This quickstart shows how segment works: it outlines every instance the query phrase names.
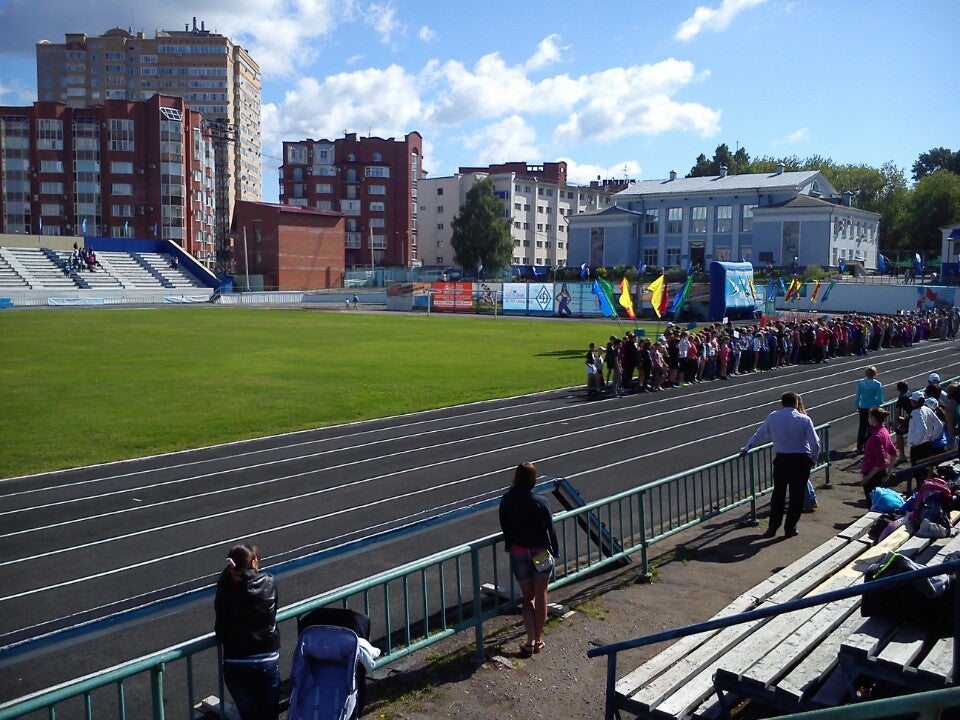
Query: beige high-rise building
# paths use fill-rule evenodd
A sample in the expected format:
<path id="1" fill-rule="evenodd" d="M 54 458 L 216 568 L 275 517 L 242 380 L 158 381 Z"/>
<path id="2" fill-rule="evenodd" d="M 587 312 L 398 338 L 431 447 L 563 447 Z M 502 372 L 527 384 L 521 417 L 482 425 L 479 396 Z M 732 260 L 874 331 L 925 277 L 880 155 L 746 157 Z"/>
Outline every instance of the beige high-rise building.
<path id="1" fill-rule="evenodd" d="M 153 38 L 116 27 L 96 37 L 78 33 L 66 34 L 64 43 L 58 44 L 42 39 L 37 45 L 38 101 L 62 102 L 73 108 L 96 106 L 113 99 L 133 101 L 145 100 L 157 94 L 181 97 L 189 109 L 201 112 L 206 121 L 221 121 L 220 145 L 226 157 L 224 173 L 222 194 L 218 192 L 218 218 L 228 226 L 236 199 L 260 201 L 262 197 L 261 106 L 260 69 L 249 53 L 226 37 L 208 30 L 194 18 L 192 27 L 187 24 L 182 31 L 156 30 Z M 228 199 L 225 215 L 221 199 Z"/>

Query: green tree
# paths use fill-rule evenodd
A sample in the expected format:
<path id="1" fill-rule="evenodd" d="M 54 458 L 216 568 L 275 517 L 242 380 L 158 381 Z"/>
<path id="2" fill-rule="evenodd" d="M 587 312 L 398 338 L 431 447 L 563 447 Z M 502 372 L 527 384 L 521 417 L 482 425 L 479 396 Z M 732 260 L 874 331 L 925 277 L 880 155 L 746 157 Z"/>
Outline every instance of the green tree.
<path id="1" fill-rule="evenodd" d="M 504 203 L 495 195 L 493 181 L 487 177 L 477 181 L 466 194 L 465 202 L 452 222 L 453 235 L 451 240 L 455 262 L 468 272 L 483 266 L 485 273 L 494 273 L 509 265 L 513 254 L 513 242 L 511 236 L 511 218 L 504 216 Z"/>
<path id="2" fill-rule="evenodd" d="M 910 219 L 910 239 L 911 249 L 925 251 L 928 257 L 939 255 L 941 247 L 940 227 L 960 221 L 960 175 L 941 169 L 923 177 L 916 183 L 911 194 L 909 211 Z"/>
<path id="3" fill-rule="evenodd" d="M 733 175 L 751 172 L 749 155 L 745 148 L 739 148 L 735 153 L 731 153 L 729 147 L 724 143 L 716 147 L 712 160 L 708 160 L 704 154 L 700 153 L 687 177 L 720 176 L 721 167 L 726 167 L 729 174 Z"/>
<path id="4" fill-rule="evenodd" d="M 956 174 L 960 174 L 960 152 L 955 152 L 943 147 L 939 147 L 920 154 L 912 167 L 913 179 L 917 181 L 939 170 L 946 170 Z"/>

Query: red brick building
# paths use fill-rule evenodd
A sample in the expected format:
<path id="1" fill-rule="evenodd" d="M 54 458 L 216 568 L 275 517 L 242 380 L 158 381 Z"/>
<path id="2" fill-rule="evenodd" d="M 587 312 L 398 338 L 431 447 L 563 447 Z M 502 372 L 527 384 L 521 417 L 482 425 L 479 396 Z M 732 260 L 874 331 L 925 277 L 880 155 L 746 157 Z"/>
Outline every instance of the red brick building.
<path id="1" fill-rule="evenodd" d="M 0 233 L 160 238 L 175 241 L 205 264 L 212 265 L 214 253 L 214 172 L 211 145 L 202 126 L 202 114 L 188 109 L 181 98 L 156 95 L 145 101 L 110 100 L 91 108 L 73 108 L 59 102 L 39 102 L 27 107 L 0 107 L 0 160 L 5 172 L 0 194 Z"/>
<path id="2" fill-rule="evenodd" d="M 289 205 L 246 201 L 239 201 L 235 206 L 232 230 L 233 252 L 237 276 L 262 276 L 262 288 L 268 290 L 306 290 L 342 287 L 344 272 L 344 218 L 339 213 Z"/>
<path id="3" fill-rule="evenodd" d="M 402 139 L 371 137 L 358 137 L 354 132 L 334 141 L 310 139 L 283 143 L 283 164 L 280 168 L 280 197 L 284 204 L 342 213 L 345 219 L 344 258 L 346 267 L 360 265 L 406 267 L 418 263 L 417 199 L 418 181 L 425 176 L 422 166 L 422 138 L 418 132 L 410 132 Z"/>

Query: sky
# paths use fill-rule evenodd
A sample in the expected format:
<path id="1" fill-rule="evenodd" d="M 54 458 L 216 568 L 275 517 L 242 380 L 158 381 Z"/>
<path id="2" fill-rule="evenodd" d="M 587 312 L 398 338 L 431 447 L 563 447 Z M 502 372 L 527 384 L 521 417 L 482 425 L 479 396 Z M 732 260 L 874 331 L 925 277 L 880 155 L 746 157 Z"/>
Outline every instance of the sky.
<path id="1" fill-rule="evenodd" d="M 584 184 L 600 178 L 656 179 L 689 172 L 700 152 L 711 158 L 718 144 L 745 148 L 751 157 L 823 156 L 836 162 L 880 166 L 889 160 L 909 174 L 918 154 L 939 146 L 960 150 L 960 45 L 952 35 L 960 25 L 959 0 L 881 0 L 842 2 L 831 0 L 646 0 L 622 4 L 571 2 L 531 4 L 505 0 L 373 0 L 166 0 L 160 4 L 95 0 L 0 0 L 0 105 L 28 105 L 36 100 L 36 41 L 62 42 L 67 31 L 98 35 L 116 26 L 153 35 L 156 29 L 183 29 L 194 18 L 249 50 L 262 69 L 264 201 L 276 201 L 283 140 L 342 138 L 344 132 L 398 138 L 417 130 L 424 138 L 423 166 L 432 178 L 454 174 L 459 167 L 513 161 L 531 163 L 567 161 L 569 182 Z"/>

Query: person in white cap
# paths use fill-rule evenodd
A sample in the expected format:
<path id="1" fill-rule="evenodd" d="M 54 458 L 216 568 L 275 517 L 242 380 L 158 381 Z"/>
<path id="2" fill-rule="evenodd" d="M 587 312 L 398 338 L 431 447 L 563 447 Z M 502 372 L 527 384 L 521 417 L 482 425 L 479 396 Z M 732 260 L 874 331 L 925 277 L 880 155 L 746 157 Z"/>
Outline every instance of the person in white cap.
<path id="1" fill-rule="evenodd" d="M 923 393 L 916 391 L 909 396 L 913 407 L 908 427 L 907 442 L 909 449 L 911 466 L 915 466 L 921 463 L 927 458 L 936 453 L 933 443 L 940 438 L 944 425 L 935 412 L 925 405 Z M 927 472 L 923 469 L 914 472 L 914 477 L 919 485 L 926 478 Z"/>
<path id="2" fill-rule="evenodd" d="M 940 380 L 940 376 L 936 373 L 931 373 L 928 377 L 928 383 L 924 391 L 924 395 L 927 397 L 938 399 L 941 393 Z"/>

